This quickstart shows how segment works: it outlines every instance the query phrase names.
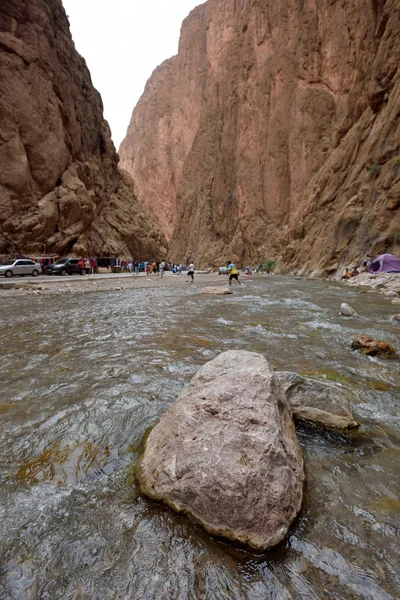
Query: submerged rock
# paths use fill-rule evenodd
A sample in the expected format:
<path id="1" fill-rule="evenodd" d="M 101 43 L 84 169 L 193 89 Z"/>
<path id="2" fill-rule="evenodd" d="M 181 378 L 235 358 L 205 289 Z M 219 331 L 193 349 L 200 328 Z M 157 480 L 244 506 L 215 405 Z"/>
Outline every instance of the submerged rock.
<path id="1" fill-rule="evenodd" d="M 374 339 L 364 335 L 360 335 L 355 338 L 352 342 L 352 349 L 359 349 L 365 354 L 371 356 L 393 357 L 396 356 L 396 352 L 394 348 L 388 343 L 384 342 L 380 340 L 374 340 Z"/>
<path id="2" fill-rule="evenodd" d="M 357 314 L 353 308 L 349 305 L 346 303 L 342 303 L 340 307 L 340 314 L 345 316 L 352 317 L 357 316 Z"/>
<path id="3" fill-rule="evenodd" d="M 142 491 L 151 498 L 163 501 L 177 511 L 190 515 L 210 533 L 243 543 L 260 550 L 274 546 L 284 538 L 301 507 L 303 494 L 304 470 L 302 454 L 295 430 L 290 409 L 279 382 L 270 365 L 262 355 L 244 351 L 227 351 L 203 366 L 180 396 L 150 433 L 137 472 Z"/>
<path id="4" fill-rule="evenodd" d="M 234 293 L 229 289 L 215 286 L 210 286 L 212 287 L 206 287 L 201 290 L 201 294 L 220 295 L 230 295 Z"/>
<path id="5" fill-rule="evenodd" d="M 276 374 L 282 386 L 292 410 L 293 416 L 296 420 L 312 422 L 319 425 L 341 429 L 355 428 L 359 425 L 355 420 L 351 412 L 347 398 L 340 387 L 333 383 L 329 382 L 322 382 L 303 377 L 293 372 L 277 372 Z"/>

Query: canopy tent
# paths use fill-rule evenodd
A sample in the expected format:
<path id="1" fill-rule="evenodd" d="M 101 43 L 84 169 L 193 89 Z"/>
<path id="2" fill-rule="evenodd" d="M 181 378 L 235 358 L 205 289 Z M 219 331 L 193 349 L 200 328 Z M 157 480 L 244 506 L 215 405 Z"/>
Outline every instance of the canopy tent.
<path id="1" fill-rule="evenodd" d="M 369 269 L 369 273 L 379 273 L 383 272 L 392 273 L 400 273 L 400 260 L 395 256 L 391 254 L 383 254 L 375 259 L 371 265 Z"/>

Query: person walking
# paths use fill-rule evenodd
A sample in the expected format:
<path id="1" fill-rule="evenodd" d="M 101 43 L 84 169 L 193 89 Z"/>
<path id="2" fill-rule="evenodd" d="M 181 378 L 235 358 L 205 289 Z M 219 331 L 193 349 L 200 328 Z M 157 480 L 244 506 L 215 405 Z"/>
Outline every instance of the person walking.
<path id="1" fill-rule="evenodd" d="M 228 266 L 229 280 L 229 285 L 232 285 L 232 280 L 235 279 L 240 286 L 241 284 L 241 283 L 238 278 L 238 271 L 235 264 L 231 262 Z"/>
<path id="2" fill-rule="evenodd" d="M 84 259 L 81 257 L 78 262 L 78 267 L 80 271 L 80 274 L 83 275 L 85 274 L 85 266 Z"/>
<path id="3" fill-rule="evenodd" d="M 189 268 L 187 274 L 190 278 L 191 276 L 191 282 L 194 282 L 194 274 L 195 270 L 194 263 L 190 263 Z"/>
<path id="4" fill-rule="evenodd" d="M 127 263 L 127 268 L 130 274 L 132 274 L 133 269 L 133 265 L 132 260 L 129 260 L 128 265 Z"/>
<path id="5" fill-rule="evenodd" d="M 160 273 L 161 279 L 163 278 L 165 266 L 165 262 L 163 260 L 160 264 Z"/>

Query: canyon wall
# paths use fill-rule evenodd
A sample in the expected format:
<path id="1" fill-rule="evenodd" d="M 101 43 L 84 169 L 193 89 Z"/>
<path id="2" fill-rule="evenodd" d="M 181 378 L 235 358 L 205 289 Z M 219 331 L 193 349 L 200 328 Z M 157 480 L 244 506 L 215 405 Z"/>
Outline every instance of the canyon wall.
<path id="1" fill-rule="evenodd" d="M 119 171 L 118 160 L 108 124 L 104 119 L 101 97 L 94 88 L 85 61 L 76 51 L 70 32 L 68 19 L 60 0 L 1 0 L 0 8 L 0 254 L 65 254 L 69 253 L 111 256 L 159 256 L 164 253 L 165 239 L 150 215 L 136 200 L 131 178 Z"/>
<path id="2" fill-rule="evenodd" d="M 365 253 L 376 254 L 385 251 L 400 252 L 400 0 L 282 0 L 211 0 L 196 8 L 183 23 L 178 54 L 156 69 L 133 113 L 128 133 L 120 148 L 121 166 L 133 175 L 139 200 L 150 209 L 170 240 L 170 255 L 174 261 L 194 257 L 198 264 L 217 264 L 229 258 L 245 263 L 276 259 L 282 271 L 333 273 L 342 265 L 359 262 Z"/>

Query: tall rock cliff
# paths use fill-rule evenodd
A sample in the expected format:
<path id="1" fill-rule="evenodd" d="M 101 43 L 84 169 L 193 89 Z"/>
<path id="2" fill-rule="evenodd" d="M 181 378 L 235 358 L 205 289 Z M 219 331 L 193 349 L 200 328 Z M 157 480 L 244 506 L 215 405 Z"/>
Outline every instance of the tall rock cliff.
<path id="1" fill-rule="evenodd" d="M 146 210 L 137 202 L 130 178 L 118 170 L 118 156 L 113 145 L 108 125 L 104 119 L 101 97 L 93 87 L 85 61 L 76 51 L 70 33 L 68 19 L 60 0 L 2 0 L 0 4 L 0 254 L 27 253 L 84 253 L 100 255 L 159 255 L 165 239 Z"/>
<path id="2" fill-rule="evenodd" d="M 217 262 L 227 258 L 245 262 L 276 258 L 283 270 L 332 274 L 340 265 L 358 261 L 365 252 L 400 251 L 400 0 L 321 0 L 210 0 L 195 9 L 183 23 L 178 55 L 162 64 L 153 74 L 133 114 L 127 135 L 120 149 L 122 167 L 134 176 L 138 198 L 150 209 L 171 240 L 170 246 L 172 259 L 194 258 L 200 263 Z"/>

